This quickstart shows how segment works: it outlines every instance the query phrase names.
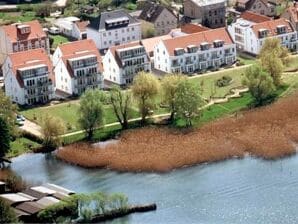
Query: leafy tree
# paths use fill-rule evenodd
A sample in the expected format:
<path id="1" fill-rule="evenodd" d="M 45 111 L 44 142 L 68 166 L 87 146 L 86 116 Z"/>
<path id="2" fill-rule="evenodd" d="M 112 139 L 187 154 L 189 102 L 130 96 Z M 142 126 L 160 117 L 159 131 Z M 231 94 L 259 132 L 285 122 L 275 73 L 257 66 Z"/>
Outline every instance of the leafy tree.
<path id="1" fill-rule="evenodd" d="M 63 120 L 57 117 L 47 115 L 42 119 L 41 129 L 43 136 L 43 145 L 49 148 L 49 149 L 53 149 L 60 145 L 61 143 L 61 135 L 65 134 L 66 128 Z"/>
<path id="2" fill-rule="evenodd" d="M 168 105 L 171 113 L 170 118 L 171 122 L 172 120 L 173 122 L 176 111 L 176 108 L 175 99 L 178 87 L 179 84 L 186 79 L 184 76 L 176 74 L 172 74 L 164 77 L 161 84 L 162 86 L 163 94 L 163 98 L 164 102 Z"/>
<path id="3" fill-rule="evenodd" d="M 17 110 L 17 106 L 11 102 L 10 98 L 6 96 L 2 90 L 0 88 L 0 116 L 2 116 L 7 123 L 10 130 L 13 135 L 14 132 L 15 114 Z"/>
<path id="4" fill-rule="evenodd" d="M 112 0 L 100 0 L 98 4 L 99 9 L 105 10 L 107 8 L 112 5 Z"/>
<path id="5" fill-rule="evenodd" d="M 128 120 L 130 116 L 130 106 L 132 101 L 132 97 L 130 93 L 131 92 L 125 91 L 127 92 L 121 91 L 120 87 L 116 86 L 114 86 L 111 88 L 110 95 L 110 100 L 113 107 L 114 112 L 117 118 L 123 129 L 129 128 L 128 127 Z"/>
<path id="6" fill-rule="evenodd" d="M 149 73 L 142 72 L 136 76 L 133 82 L 132 89 L 133 96 L 134 96 L 138 103 L 141 116 L 141 123 L 144 124 L 146 120 L 146 117 L 150 114 L 150 110 L 152 110 L 154 106 L 154 102 L 156 97 L 158 94 L 160 88 L 160 84 L 159 81 L 153 74 Z"/>
<path id="7" fill-rule="evenodd" d="M 281 77 L 284 65 L 288 64 L 288 51 L 285 47 L 281 46 L 279 39 L 275 38 L 270 38 L 265 41 L 263 46 L 260 52 L 259 56 L 261 63 L 262 67 L 270 74 L 273 79 L 275 85 L 278 86 L 281 84 Z"/>
<path id="8" fill-rule="evenodd" d="M 104 100 L 104 96 L 103 92 L 97 89 L 95 90 L 88 89 L 81 97 L 80 100 L 80 106 L 79 111 L 80 115 L 79 122 L 81 126 L 81 128 L 85 130 L 88 139 L 91 140 L 93 136 L 93 134 L 96 128 L 102 125 L 103 125 L 104 121 L 104 113 L 102 101 Z"/>
<path id="9" fill-rule="evenodd" d="M 11 207 L 2 199 L 0 197 L 0 223 L 17 223 L 18 221 L 18 220 L 15 213 Z"/>
<path id="10" fill-rule="evenodd" d="M 177 116 L 186 120 L 186 126 L 191 126 L 192 124 L 192 118 L 196 117 L 200 115 L 200 107 L 203 106 L 204 102 L 200 94 L 200 89 L 197 85 L 193 84 L 190 80 L 186 79 L 179 83 L 175 99 L 175 105 L 177 112 Z"/>
<path id="11" fill-rule="evenodd" d="M 43 18 L 45 17 L 49 17 L 51 12 L 52 5 L 51 2 L 44 2 L 46 3 L 41 3 L 36 6 L 34 12 L 35 10 L 36 16 L 38 16 Z"/>
<path id="12" fill-rule="evenodd" d="M 3 158 L 8 151 L 9 151 L 10 147 L 10 137 L 8 125 L 6 121 L 0 115 L 0 158 Z"/>
<path id="13" fill-rule="evenodd" d="M 257 105 L 263 105 L 273 93 L 275 89 L 274 82 L 271 76 L 266 72 L 259 66 L 257 66 L 259 65 L 248 68 L 245 72 L 245 79 L 243 80 L 243 84 L 247 86 L 248 86 L 250 92 L 253 97 L 254 97 L 256 106 Z"/>

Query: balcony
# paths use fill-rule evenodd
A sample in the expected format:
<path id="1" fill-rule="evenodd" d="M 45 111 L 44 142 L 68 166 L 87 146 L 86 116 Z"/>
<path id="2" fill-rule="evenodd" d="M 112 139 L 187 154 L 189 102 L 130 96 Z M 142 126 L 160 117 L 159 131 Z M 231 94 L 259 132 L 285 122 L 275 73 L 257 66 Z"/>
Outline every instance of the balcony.
<path id="1" fill-rule="evenodd" d="M 26 86 L 25 84 L 24 89 L 27 90 L 34 89 L 43 87 L 52 85 L 52 81 L 50 80 L 43 82 L 39 82 L 39 81 L 33 85 L 29 86 Z"/>

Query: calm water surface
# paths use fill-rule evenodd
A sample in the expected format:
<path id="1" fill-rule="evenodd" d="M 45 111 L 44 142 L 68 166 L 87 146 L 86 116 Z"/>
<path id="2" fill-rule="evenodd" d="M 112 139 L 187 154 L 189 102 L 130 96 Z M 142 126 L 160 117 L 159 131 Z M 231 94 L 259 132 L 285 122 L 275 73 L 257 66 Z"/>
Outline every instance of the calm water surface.
<path id="1" fill-rule="evenodd" d="M 98 190 L 108 192 L 123 192 L 128 196 L 131 203 L 157 203 L 158 208 L 156 212 L 140 214 L 134 214 L 122 219 L 116 220 L 111 223 L 214 223 L 250 223 L 274 223 L 279 224 L 298 223 L 298 156 L 272 162 L 249 158 L 238 160 L 231 160 L 208 165 L 203 165 L 182 169 L 165 174 L 157 174 L 153 173 L 145 174 L 119 173 L 105 170 L 85 169 L 66 164 L 51 157 L 39 154 L 29 154 L 18 157 L 13 160 L 12 169 L 27 180 L 37 183 L 51 182 L 79 192 L 90 192 Z"/>

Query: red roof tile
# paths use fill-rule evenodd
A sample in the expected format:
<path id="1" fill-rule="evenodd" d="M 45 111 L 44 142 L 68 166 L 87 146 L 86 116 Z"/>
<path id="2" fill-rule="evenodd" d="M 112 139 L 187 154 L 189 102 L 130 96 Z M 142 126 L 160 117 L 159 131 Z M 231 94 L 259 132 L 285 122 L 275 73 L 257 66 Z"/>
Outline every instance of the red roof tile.
<path id="1" fill-rule="evenodd" d="M 276 36 L 277 34 L 277 26 L 281 25 L 285 25 L 286 27 L 286 31 L 287 33 L 292 32 L 294 32 L 294 30 L 290 22 L 287 20 L 283 18 L 275 20 L 272 20 L 256 24 L 252 26 L 252 28 L 256 36 L 258 37 L 259 35 L 258 33 L 260 29 L 266 29 L 269 31 L 268 36 Z"/>
<path id="2" fill-rule="evenodd" d="M 73 76 L 73 71 L 69 68 L 67 60 L 70 59 L 84 56 L 92 54 L 96 54 L 98 62 L 98 68 L 101 73 L 103 70 L 102 64 L 102 60 L 98 50 L 93 40 L 89 39 L 85 39 L 87 40 L 82 40 L 66 43 L 58 46 L 60 49 L 62 53 L 62 59 L 64 63 L 68 69 L 70 75 Z"/>
<path id="3" fill-rule="evenodd" d="M 52 64 L 45 50 L 41 48 L 37 49 L 19 52 L 14 53 L 10 53 L 8 56 L 10 59 L 12 63 L 12 67 L 14 75 L 16 75 L 17 81 L 18 81 L 20 86 L 23 87 L 24 85 L 22 78 L 19 76 L 18 69 L 44 64 L 48 66 L 49 76 L 49 78 L 54 82 L 54 78 Z"/>
<path id="4" fill-rule="evenodd" d="M 233 44 L 233 41 L 226 28 L 220 28 L 216 29 L 212 29 L 198 33 L 188 35 L 171 39 L 165 40 L 163 42 L 168 51 L 169 55 L 173 56 L 174 54 L 174 50 L 177 48 L 187 48 L 187 46 L 193 45 L 198 46 L 202 43 L 205 42 L 212 43 L 216 40 L 223 40 L 225 45 L 226 44 Z"/>
<path id="5" fill-rule="evenodd" d="M 181 27 L 181 32 L 188 34 L 196 33 L 201 32 L 208 30 L 210 29 L 206 27 L 205 27 L 200 24 L 196 25 L 197 24 L 186 24 Z"/>
<path id="6" fill-rule="evenodd" d="M 89 23 L 89 21 L 79 21 L 75 22 L 75 23 L 80 31 L 81 32 L 85 32 L 86 30 L 86 28 Z"/>
<path id="7" fill-rule="evenodd" d="M 271 18 L 263 15 L 257 14 L 253 12 L 249 11 L 246 11 L 242 13 L 240 17 L 244 19 L 255 23 L 259 23 L 272 20 Z"/>
<path id="8" fill-rule="evenodd" d="M 16 42 L 19 40 L 29 40 L 39 38 L 46 37 L 46 33 L 44 32 L 42 27 L 40 23 L 36 20 L 32 20 L 34 21 L 25 22 L 20 24 L 15 24 L 3 26 L 4 31 L 11 41 L 12 42 Z M 31 29 L 31 32 L 27 34 L 21 34 L 18 32 L 17 25 L 29 25 Z"/>

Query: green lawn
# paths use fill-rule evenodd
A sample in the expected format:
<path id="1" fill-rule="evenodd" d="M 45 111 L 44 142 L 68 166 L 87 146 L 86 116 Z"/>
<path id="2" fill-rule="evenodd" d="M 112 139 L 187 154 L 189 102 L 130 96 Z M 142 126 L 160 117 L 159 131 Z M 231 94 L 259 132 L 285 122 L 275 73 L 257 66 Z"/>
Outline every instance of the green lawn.
<path id="1" fill-rule="evenodd" d="M 41 146 L 39 143 L 35 142 L 23 137 L 19 137 L 21 138 L 17 138 L 15 141 L 11 142 L 11 148 L 8 154 L 7 155 L 9 158 L 17 156 L 24 153 L 29 152 L 33 149 Z"/>
<path id="2" fill-rule="evenodd" d="M 67 128 L 67 132 L 72 132 L 77 131 L 81 129 L 79 126 L 78 122 L 78 118 L 79 102 L 77 101 L 70 101 L 72 102 L 63 103 L 56 105 L 48 107 L 39 107 L 21 111 L 21 115 L 22 114 L 28 119 L 36 122 L 40 125 L 42 118 L 43 115 L 48 114 L 52 116 L 56 116 L 60 118 L 64 121 Z M 105 123 L 107 124 L 115 122 L 117 122 L 116 116 L 114 114 L 113 110 L 111 106 L 104 106 L 105 118 Z M 133 118 L 138 117 L 139 115 L 137 111 L 133 109 L 131 113 Z"/>
<path id="3" fill-rule="evenodd" d="M 53 48 L 57 48 L 58 45 L 69 42 L 68 38 L 61 35 L 49 35 L 51 39 L 52 37 L 54 41 L 52 46 Z"/>
<path id="4" fill-rule="evenodd" d="M 20 22 L 18 21 L 22 22 L 33 21 L 31 20 L 37 19 L 35 15 L 35 12 L 31 11 L 26 11 L 28 12 L 22 12 L 24 13 L 18 12 L 1 12 L 0 15 L 0 24 L 11 23 Z"/>
<path id="5" fill-rule="evenodd" d="M 239 59 L 241 63 L 245 65 L 251 64 L 255 64 L 256 62 L 256 57 L 254 57 L 245 53 L 239 53 L 238 58 L 237 56 L 238 61 Z"/>
<path id="6" fill-rule="evenodd" d="M 215 74 L 213 74 L 209 76 L 199 76 L 192 79 L 194 82 L 198 82 L 200 85 L 203 80 L 203 85 L 202 90 L 203 88 L 203 94 L 202 92 L 203 97 L 208 98 L 211 96 L 213 90 L 215 92 L 214 97 L 223 97 L 228 94 L 231 89 L 237 87 L 242 86 L 241 82 L 242 82 L 244 72 L 246 68 L 243 68 L 239 67 L 232 70 L 228 71 L 223 70 Z M 230 85 L 223 87 L 219 87 L 215 84 L 217 80 L 223 77 L 224 76 L 229 76 L 232 78 L 232 82 Z"/>
<path id="7" fill-rule="evenodd" d="M 289 62 L 287 66 L 285 66 L 284 71 L 293 71 L 298 70 L 298 57 L 291 57 L 289 60 Z"/>

